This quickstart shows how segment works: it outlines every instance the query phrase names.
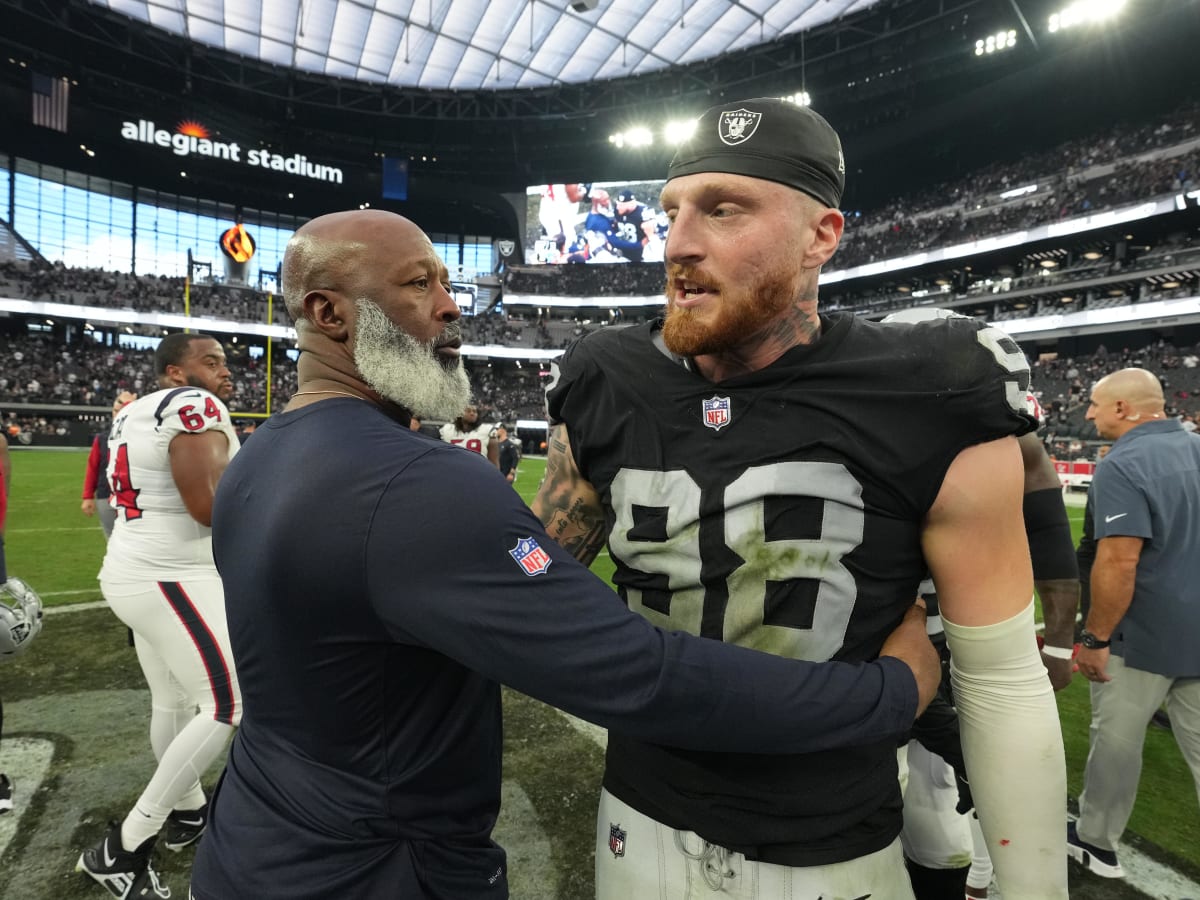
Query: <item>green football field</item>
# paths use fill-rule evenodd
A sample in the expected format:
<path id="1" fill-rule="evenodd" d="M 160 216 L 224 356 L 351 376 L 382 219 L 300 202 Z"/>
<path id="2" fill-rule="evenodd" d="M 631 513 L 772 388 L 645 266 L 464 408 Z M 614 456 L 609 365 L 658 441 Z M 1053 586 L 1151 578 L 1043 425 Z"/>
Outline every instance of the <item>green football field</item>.
<path id="1" fill-rule="evenodd" d="M 148 742 L 148 695 L 125 629 L 101 603 L 96 577 L 105 548 L 100 526 L 80 513 L 79 494 L 86 454 L 82 451 L 13 451 L 14 474 L 6 539 L 9 573 L 24 578 L 40 592 L 48 609 L 44 630 L 28 654 L 3 665 L 4 739 L 0 746 L 0 768 L 17 779 L 17 809 L 0 819 L 0 900 L 62 900 L 106 896 L 102 889 L 72 870 L 80 850 L 101 837 L 106 820 L 125 815 L 153 768 Z M 505 771 L 503 809 L 496 837 L 509 851 L 513 900 L 582 900 L 590 896 L 595 804 L 603 762 L 602 735 L 525 696 L 505 691 Z M 1144 770 L 1129 841 L 1200 881 L 1200 814 L 1192 779 L 1169 732 L 1152 727 L 1147 736 Z M 1078 795 L 1087 747 L 1088 683 L 1078 679 L 1058 697 L 1067 754 L 1070 795 Z M 1122 883 L 1103 883 L 1072 869 L 1072 896 L 1121 899 L 1148 896 Z M 160 853 L 160 868 L 177 897 L 184 897 L 192 849 L 179 854 Z M 527 500 L 534 493 L 545 465 L 541 459 L 523 460 L 516 487 Z M 611 575 L 612 564 L 604 553 L 593 568 L 602 578 Z M 1083 509 L 1071 508 L 1072 522 L 1077 536 Z"/>

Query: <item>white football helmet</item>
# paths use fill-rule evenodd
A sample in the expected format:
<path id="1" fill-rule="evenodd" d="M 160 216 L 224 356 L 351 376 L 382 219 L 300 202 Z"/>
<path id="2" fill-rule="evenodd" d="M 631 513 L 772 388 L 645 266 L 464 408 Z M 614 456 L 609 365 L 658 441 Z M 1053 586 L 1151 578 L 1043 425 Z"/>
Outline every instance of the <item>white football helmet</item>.
<path id="1" fill-rule="evenodd" d="M 10 578 L 0 588 L 0 661 L 24 651 L 41 630 L 43 615 L 41 598 L 22 579 Z"/>

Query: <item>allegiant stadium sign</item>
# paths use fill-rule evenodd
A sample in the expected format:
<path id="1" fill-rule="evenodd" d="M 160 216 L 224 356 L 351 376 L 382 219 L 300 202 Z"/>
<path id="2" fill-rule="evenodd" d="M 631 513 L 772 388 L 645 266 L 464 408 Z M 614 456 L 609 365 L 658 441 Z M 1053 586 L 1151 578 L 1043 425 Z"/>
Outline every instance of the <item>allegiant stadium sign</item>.
<path id="1" fill-rule="evenodd" d="M 195 156 L 219 159 L 336 184 L 344 183 L 342 169 L 310 161 L 304 154 L 283 155 L 259 148 L 244 150 L 238 143 L 212 140 L 208 128 L 192 120 L 180 123 L 174 132 L 156 126 L 152 120 L 122 122 L 121 137 L 126 140 L 170 149 L 174 155 L 181 157 Z"/>

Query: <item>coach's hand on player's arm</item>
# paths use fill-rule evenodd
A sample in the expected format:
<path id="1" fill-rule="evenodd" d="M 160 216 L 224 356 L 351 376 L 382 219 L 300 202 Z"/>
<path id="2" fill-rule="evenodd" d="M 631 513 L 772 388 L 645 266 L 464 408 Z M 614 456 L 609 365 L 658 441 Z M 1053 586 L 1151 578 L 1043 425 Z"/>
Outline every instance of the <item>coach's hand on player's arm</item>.
<path id="1" fill-rule="evenodd" d="M 926 629 L 926 611 L 924 601 L 919 599 L 906 613 L 901 622 L 886 640 L 880 652 L 880 656 L 896 657 L 909 666 L 916 680 L 919 694 L 918 716 L 925 711 L 935 696 L 942 677 L 941 662 L 936 649 L 929 639 Z"/>

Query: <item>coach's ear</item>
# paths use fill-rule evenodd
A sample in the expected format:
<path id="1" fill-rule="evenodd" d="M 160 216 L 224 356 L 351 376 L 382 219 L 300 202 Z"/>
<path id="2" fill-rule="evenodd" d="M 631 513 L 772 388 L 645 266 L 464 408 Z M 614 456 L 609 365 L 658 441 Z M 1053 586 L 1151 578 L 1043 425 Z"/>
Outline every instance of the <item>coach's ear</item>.
<path id="1" fill-rule="evenodd" d="M 332 340 L 339 342 L 348 341 L 350 333 L 348 323 L 354 314 L 353 303 L 339 291 L 326 289 L 311 291 L 305 295 L 302 301 L 305 315 L 312 327 Z"/>

